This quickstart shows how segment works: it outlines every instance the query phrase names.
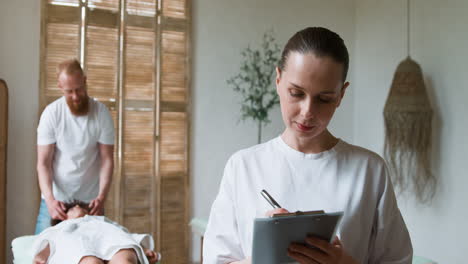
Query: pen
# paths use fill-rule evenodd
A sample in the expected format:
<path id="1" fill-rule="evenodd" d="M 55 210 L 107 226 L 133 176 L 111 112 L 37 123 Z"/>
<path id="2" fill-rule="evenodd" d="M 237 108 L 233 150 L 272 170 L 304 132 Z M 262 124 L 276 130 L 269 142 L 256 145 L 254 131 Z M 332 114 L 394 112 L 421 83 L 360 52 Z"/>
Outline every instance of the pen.
<path id="1" fill-rule="evenodd" d="M 261 194 L 271 205 L 274 209 L 282 208 L 271 196 L 266 190 L 262 190 L 261 193 Z"/>

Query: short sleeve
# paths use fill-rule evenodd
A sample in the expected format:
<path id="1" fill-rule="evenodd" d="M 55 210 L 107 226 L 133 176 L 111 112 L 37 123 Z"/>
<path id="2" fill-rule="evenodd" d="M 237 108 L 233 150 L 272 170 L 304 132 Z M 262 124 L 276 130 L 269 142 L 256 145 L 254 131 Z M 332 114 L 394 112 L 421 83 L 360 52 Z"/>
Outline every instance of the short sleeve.
<path id="1" fill-rule="evenodd" d="M 56 127 L 55 122 L 56 118 L 53 114 L 53 112 L 49 106 L 47 107 L 46 107 L 41 116 L 37 130 L 37 145 L 48 145 L 56 143 L 56 139 L 55 128 Z"/>
<path id="2" fill-rule="evenodd" d="M 235 261 L 241 260 L 245 258 L 242 251 L 237 225 L 235 209 L 233 197 L 232 184 L 232 177 L 235 172 L 232 157 L 228 162 L 225 168 L 223 177 L 218 194 L 212 206 L 206 232 L 204 236 L 203 255 L 204 263 L 211 264 L 229 263 Z"/>
<path id="3" fill-rule="evenodd" d="M 384 186 L 383 191 L 378 203 L 377 208 L 376 219 L 374 223 L 373 234 L 373 244 L 371 248 L 369 263 L 394 264 L 412 264 L 413 250 L 411 240 L 405 223 L 398 207 L 394 191 L 386 167 L 383 171 Z"/>
<path id="4" fill-rule="evenodd" d="M 100 130 L 98 142 L 102 144 L 109 145 L 114 145 L 114 123 L 109 111 L 105 105 L 101 104 L 99 108 L 100 108 L 99 115 Z"/>

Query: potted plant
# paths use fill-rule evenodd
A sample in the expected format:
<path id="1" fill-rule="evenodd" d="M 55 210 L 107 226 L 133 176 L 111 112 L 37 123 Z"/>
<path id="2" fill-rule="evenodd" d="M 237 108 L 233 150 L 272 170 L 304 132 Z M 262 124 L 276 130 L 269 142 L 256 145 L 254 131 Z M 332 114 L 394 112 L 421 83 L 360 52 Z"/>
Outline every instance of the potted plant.
<path id="1" fill-rule="evenodd" d="M 280 54 L 280 49 L 274 38 L 272 30 L 264 34 L 260 47 L 256 48 L 247 47 L 241 53 L 242 59 L 239 73 L 227 80 L 227 84 L 235 91 L 241 94 L 242 99 L 241 104 L 241 120 L 251 119 L 257 123 L 258 127 L 258 143 L 261 143 L 262 126 L 271 122 L 268 117 L 270 110 L 280 103 L 274 84 L 274 77 L 275 69 L 279 60 Z"/>

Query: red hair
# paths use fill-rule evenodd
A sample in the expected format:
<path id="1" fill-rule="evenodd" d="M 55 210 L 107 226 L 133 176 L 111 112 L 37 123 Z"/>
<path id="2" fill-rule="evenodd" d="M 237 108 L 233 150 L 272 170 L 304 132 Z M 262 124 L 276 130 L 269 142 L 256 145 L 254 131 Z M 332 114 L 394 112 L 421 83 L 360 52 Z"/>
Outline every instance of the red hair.
<path id="1" fill-rule="evenodd" d="M 69 59 L 60 63 L 57 67 L 57 77 L 59 77 L 61 73 L 65 72 L 67 75 L 71 75 L 77 73 L 82 74 L 80 75 L 84 76 L 84 72 L 78 60 L 76 59 Z"/>

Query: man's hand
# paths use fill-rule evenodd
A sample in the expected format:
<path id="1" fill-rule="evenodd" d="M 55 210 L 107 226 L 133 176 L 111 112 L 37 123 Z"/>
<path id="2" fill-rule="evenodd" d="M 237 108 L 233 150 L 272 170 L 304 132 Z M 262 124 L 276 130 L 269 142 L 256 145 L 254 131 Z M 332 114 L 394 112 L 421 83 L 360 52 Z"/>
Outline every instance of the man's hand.
<path id="1" fill-rule="evenodd" d="M 103 215 L 104 209 L 104 198 L 99 196 L 96 199 L 92 200 L 89 204 L 90 211 L 90 215 Z"/>
<path id="2" fill-rule="evenodd" d="M 160 254 L 155 252 L 155 251 L 149 249 L 145 249 L 144 251 L 147 258 L 150 264 L 153 264 L 158 262 L 159 260 L 160 262 Z"/>
<path id="3" fill-rule="evenodd" d="M 52 219 L 65 220 L 67 219 L 67 216 L 65 212 L 66 208 L 63 202 L 53 199 L 49 199 L 47 200 L 46 201 L 45 199 L 49 214 L 50 215 Z"/>
<path id="4" fill-rule="evenodd" d="M 289 256 L 297 261 L 301 264 L 313 264 L 317 263 L 332 264 L 357 264 L 359 263 L 355 260 L 345 252 L 339 239 L 336 236 L 334 240 L 331 244 L 326 241 L 313 236 L 308 236 L 305 240 L 309 246 L 297 243 L 291 243 L 288 249 L 288 256 Z M 313 246 L 314 248 L 309 247 Z"/>

